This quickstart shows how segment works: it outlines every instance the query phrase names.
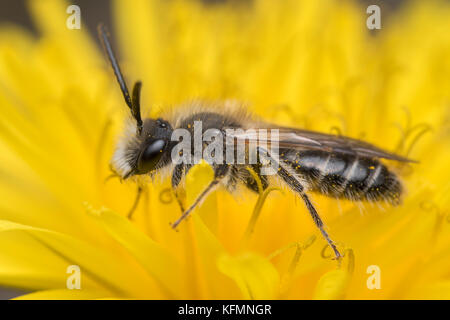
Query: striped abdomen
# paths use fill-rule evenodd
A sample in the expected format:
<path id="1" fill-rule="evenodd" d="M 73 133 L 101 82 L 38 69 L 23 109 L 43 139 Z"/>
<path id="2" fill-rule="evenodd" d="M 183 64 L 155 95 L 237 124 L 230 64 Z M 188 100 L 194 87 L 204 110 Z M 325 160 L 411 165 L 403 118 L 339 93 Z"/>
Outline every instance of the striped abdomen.
<path id="1" fill-rule="evenodd" d="M 357 201 L 363 200 L 374 201 L 384 200 L 398 205 L 402 191 L 402 187 L 400 182 L 396 175 L 380 162 L 374 159 L 366 158 L 360 158 L 338 154 L 333 154 L 321 151 L 290 151 L 280 150 L 281 158 L 280 160 L 292 167 L 299 176 L 306 181 L 310 190 L 318 192 L 331 197 L 342 198 Z"/>

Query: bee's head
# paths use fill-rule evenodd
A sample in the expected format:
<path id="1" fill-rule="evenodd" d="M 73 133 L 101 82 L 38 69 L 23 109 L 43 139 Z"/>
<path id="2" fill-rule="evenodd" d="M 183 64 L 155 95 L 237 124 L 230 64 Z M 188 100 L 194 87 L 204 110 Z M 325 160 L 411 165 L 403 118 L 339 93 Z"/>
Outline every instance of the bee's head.
<path id="1" fill-rule="evenodd" d="M 164 151 L 169 151 L 171 136 L 173 130 L 170 124 L 166 120 L 160 119 L 145 119 L 142 132 L 137 134 L 137 139 L 139 143 L 138 153 L 135 159 L 134 168 L 134 174 L 145 174 L 154 170 L 166 163 L 167 159 L 167 153 Z"/>
<path id="2" fill-rule="evenodd" d="M 113 69 L 126 103 L 130 110 L 135 122 L 127 131 L 126 136 L 120 141 L 113 158 L 112 163 L 114 168 L 121 177 L 125 179 L 131 176 L 145 174 L 155 170 L 167 163 L 167 156 L 164 157 L 164 151 L 168 150 L 172 131 L 172 128 L 168 122 L 162 119 L 146 119 L 142 121 L 140 110 L 140 94 L 142 85 L 140 81 L 136 82 L 133 88 L 132 96 L 130 96 L 127 86 L 114 53 L 110 44 L 108 34 L 104 25 L 100 24 L 98 28 L 100 39 Z"/>
<path id="3" fill-rule="evenodd" d="M 170 148 L 171 135 L 173 130 L 171 126 L 166 120 L 160 119 L 149 119 L 143 121 L 142 131 L 138 132 L 134 132 L 135 126 L 129 128 L 122 139 L 119 143 L 113 157 L 112 163 L 114 168 L 120 176 L 124 179 L 128 178 L 132 176 L 150 173 L 164 166 L 170 159 L 170 152 L 167 152 Z"/>

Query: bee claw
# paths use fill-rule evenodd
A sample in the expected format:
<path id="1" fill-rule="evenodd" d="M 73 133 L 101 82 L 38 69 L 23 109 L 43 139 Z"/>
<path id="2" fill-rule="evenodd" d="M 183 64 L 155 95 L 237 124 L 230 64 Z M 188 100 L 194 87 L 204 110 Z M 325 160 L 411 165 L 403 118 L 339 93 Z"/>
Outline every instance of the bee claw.
<path id="1" fill-rule="evenodd" d="M 332 247 L 333 251 L 334 249 L 335 257 L 331 259 L 333 260 L 339 261 L 345 256 L 343 255 L 338 251 L 336 247 Z"/>
<path id="2" fill-rule="evenodd" d="M 340 255 L 335 255 L 334 259 L 333 257 L 332 260 L 340 261 L 343 257 L 343 256 L 339 254 Z"/>
<path id="3" fill-rule="evenodd" d="M 175 222 L 176 223 L 169 222 L 170 227 L 175 231 L 178 232 L 177 226 L 179 225 Z"/>

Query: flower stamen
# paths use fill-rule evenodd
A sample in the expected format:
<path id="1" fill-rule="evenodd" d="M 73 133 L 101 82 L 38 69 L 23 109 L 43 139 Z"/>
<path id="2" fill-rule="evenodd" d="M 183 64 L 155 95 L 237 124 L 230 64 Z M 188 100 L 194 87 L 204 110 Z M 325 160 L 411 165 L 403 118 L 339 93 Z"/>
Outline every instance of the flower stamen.
<path id="1" fill-rule="evenodd" d="M 137 208 L 140 200 L 143 189 L 141 186 L 138 186 L 137 190 L 137 194 L 134 202 L 132 206 L 127 215 L 128 219 L 130 219 L 130 221 L 134 212 Z"/>
<path id="2" fill-rule="evenodd" d="M 254 230 L 257 221 L 259 217 L 266 199 L 270 192 L 277 190 L 278 191 L 283 192 L 280 188 L 274 187 L 270 187 L 263 191 L 259 196 L 255 206 L 250 220 L 245 231 L 242 243 L 247 243 L 250 237 Z"/>

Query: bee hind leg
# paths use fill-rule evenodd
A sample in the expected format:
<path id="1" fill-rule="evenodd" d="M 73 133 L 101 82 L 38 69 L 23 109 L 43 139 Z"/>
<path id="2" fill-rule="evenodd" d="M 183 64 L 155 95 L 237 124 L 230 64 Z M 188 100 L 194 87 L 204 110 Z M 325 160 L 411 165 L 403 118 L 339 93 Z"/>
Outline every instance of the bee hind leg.
<path id="1" fill-rule="evenodd" d="M 185 211 L 183 213 L 172 225 L 172 228 L 175 229 L 183 220 L 187 218 L 194 208 L 204 200 L 214 189 L 221 181 L 225 177 L 229 170 L 228 165 L 219 165 L 214 168 L 214 179 L 210 183 L 200 194 L 189 208 Z"/>
<path id="2" fill-rule="evenodd" d="M 284 166 L 280 165 L 278 172 L 278 176 L 286 183 L 295 191 L 300 195 L 306 206 L 316 226 L 320 231 L 322 235 L 325 239 L 334 252 L 335 256 L 335 259 L 339 260 L 342 256 L 338 250 L 333 240 L 331 240 L 328 234 L 324 228 L 324 224 L 317 211 L 310 200 L 304 189 L 303 185 L 299 181 L 294 174 L 289 173 Z"/>

